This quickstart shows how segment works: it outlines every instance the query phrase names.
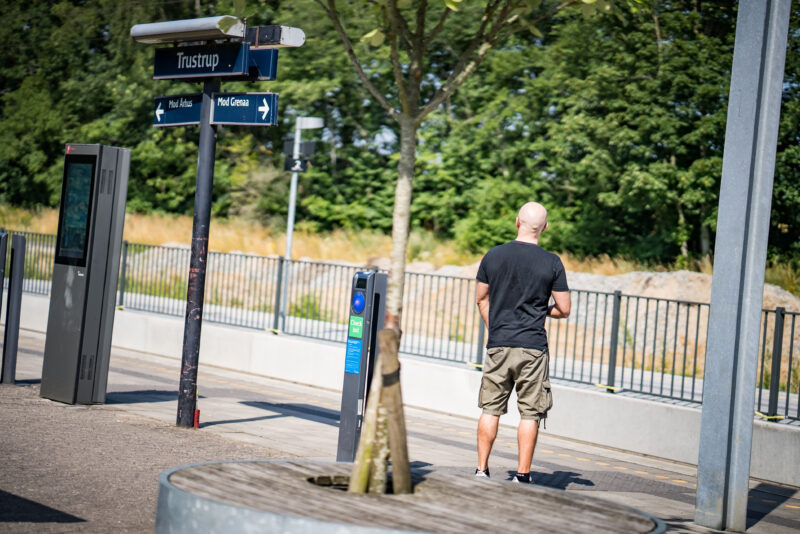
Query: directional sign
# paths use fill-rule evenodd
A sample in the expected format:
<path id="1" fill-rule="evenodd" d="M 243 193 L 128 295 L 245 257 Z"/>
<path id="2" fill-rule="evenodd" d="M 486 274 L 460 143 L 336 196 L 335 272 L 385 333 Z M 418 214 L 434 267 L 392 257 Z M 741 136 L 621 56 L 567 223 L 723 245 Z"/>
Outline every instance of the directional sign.
<path id="1" fill-rule="evenodd" d="M 154 79 L 179 79 L 186 78 L 236 76 L 249 75 L 249 46 L 241 43 L 229 44 L 175 47 L 155 49 Z"/>
<path id="2" fill-rule="evenodd" d="M 249 52 L 249 78 L 259 80 L 275 80 L 277 71 L 278 49 L 251 49 Z"/>
<path id="3" fill-rule="evenodd" d="M 184 95 L 176 95 L 157 97 L 155 100 L 155 105 L 153 119 L 153 125 L 157 127 L 199 124 L 201 116 L 202 94 L 186 94 Z"/>
<path id="4" fill-rule="evenodd" d="M 299 149 L 300 154 L 304 156 L 310 156 L 314 154 L 316 149 L 316 141 L 301 141 Z M 294 143 L 293 139 L 289 139 L 284 141 L 283 148 L 283 154 L 287 156 L 293 156 Z"/>
<path id="5" fill-rule="evenodd" d="M 215 93 L 212 98 L 214 103 L 211 116 L 211 124 L 218 124 L 254 125 L 267 126 L 277 124 L 277 116 L 278 94 L 274 93 Z"/>
<path id="6" fill-rule="evenodd" d="M 285 161 L 284 170 L 292 172 L 302 173 L 306 172 L 309 163 L 309 159 L 296 159 L 286 156 Z"/>

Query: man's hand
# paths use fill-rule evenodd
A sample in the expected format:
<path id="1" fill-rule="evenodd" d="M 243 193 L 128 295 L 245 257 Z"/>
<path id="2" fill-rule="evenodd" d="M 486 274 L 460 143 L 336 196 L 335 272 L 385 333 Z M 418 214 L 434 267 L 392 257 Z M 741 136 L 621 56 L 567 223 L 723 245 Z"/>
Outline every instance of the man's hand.
<path id="1" fill-rule="evenodd" d="M 479 312 L 486 327 L 488 330 L 489 324 L 489 285 L 478 281 L 476 291 L 476 300 Z"/>
<path id="2" fill-rule="evenodd" d="M 548 307 L 548 316 L 556 319 L 569 317 L 571 306 L 571 301 L 569 291 L 557 292 L 553 291 L 552 294 L 554 300 L 554 304 Z"/>

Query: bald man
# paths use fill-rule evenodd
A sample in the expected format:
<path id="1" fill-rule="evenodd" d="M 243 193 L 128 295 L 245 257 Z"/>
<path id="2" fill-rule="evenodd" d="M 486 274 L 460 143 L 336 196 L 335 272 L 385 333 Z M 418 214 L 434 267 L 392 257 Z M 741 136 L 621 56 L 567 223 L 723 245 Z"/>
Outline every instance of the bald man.
<path id="1" fill-rule="evenodd" d="M 489 332 L 478 405 L 483 411 L 478 424 L 478 464 L 475 477 L 489 477 L 488 459 L 497 433 L 499 417 L 507 412 L 507 405 L 512 388 L 516 387 L 520 416 L 518 431 L 518 467 L 512 482 L 533 483 L 530 470 L 538 433 L 539 421 L 545 419 L 552 404 L 549 377 L 549 357 L 545 321 L 546 317 L 567 318 L 570 312 L 570 297 L 564 268 L 559 257 L 538 246 L 539 237 L 547 228 L 547 211 L 541 204 L 530 202 L 521 207 L 516 220 L 517 236 L 514 240 L 493 248 L 482 258 L 477 275 L 477 306 Z"/>

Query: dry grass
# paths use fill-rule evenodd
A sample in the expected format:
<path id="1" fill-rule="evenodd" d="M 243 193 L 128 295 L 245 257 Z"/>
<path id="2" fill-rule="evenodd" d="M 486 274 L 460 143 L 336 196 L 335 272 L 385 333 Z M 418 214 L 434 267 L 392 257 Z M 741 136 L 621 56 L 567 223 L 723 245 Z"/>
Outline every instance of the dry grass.
<path id="1" fill-rule="evenodd" d="M 301 229 L 294 232 L 292 251 L 293 258 L 309 258 L 317 260 L 345 260 L 362 263 L 370 259 L 389 256 L 391 248 L 391 236 L 372 231 L 339 230 L 323 234 L 310 232 Z M 274 233 L 268 228 L 242 218 L 212 219 L 209 249 L 224 252 L 237 251 L 262 255 L 284 254 L 286 239 L 285 233 Z M 164 214 L 129 214 L 125 218 L 124 239 L 131 242 L 155 245 L 174 244 L 189 244 L 192 232 L 192 217 Z M 415 231 L 410 236 L 409 261 L 427 261 L 439 266 L 447 264 L 472 264 L 481 256 L 458 253 L 454 244 L 438 240 L 429 234 Z M 0 227 L 52 234 L 58 230 L 58 209 L 46 209 L 28 210 L 0 205 Z"/>
<path id="2" fill-rule="evenodd" d="M 362 263 L 378 258 L 390 256 L 391 236 L 372 231 L 339 230 L 323 234 L 304 231 L 299 224 L 293 239 L 293 257 L 320 260 L 345 260 Z M 284 233 L 274 233 L 268 228 L 243 218 L 212 219 L 210 238 L 210 249 L 225 252 L 237 251 L 262 255 L 284 255 L 285 239 Z M 162 214 L 127 214 L 123 238 L 131 242 L 155 245 L 174 244 L 189 244 L 192 230 L 192 217 Z M 668 272 L 683 269 L 711 274 L 712 263 L 709 257 L 670 265 L 654 265 L 622 257 L 601 256 L 584 259 L 565 252 L 560 254 L 567 271 L 612 275 L 638 271 Z M 415 230 L 410 235 L 407 260 L 429 262 L 437 267 L 444 265 L 471 265 L 480 260 L 481 255 L 461 252 L 453 242 L 439 240 L 429 233 Z M 55 234 L 58 224 L 58 210 L 50 208 L 30 210 L 0 205 L 0 227 Z M 790 262 L 782 263 L 774 262 L 767 266 L 766 281 L 780 286 L 800 297 L 800 267 Z"/>

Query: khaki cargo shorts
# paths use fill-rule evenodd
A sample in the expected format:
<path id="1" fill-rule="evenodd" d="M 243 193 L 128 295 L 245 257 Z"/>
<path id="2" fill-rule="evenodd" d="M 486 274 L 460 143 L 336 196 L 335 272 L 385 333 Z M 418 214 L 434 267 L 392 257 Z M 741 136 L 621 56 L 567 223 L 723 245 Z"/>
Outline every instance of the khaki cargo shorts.
<path id="1" fill-rule="evenodd" d="M 512 388 L 516 386 L 519 413 L 522 419 L 540 420 L 546 418 L 548 410 L 552 407 L 552 397 L 549 379 L 549 351 L 514 347 L 494 347 L 489 349 L 483 365 L 483 373 L 478 404 L 485 414 L 501 416 L 506 413 L 508 401 Z"/>

